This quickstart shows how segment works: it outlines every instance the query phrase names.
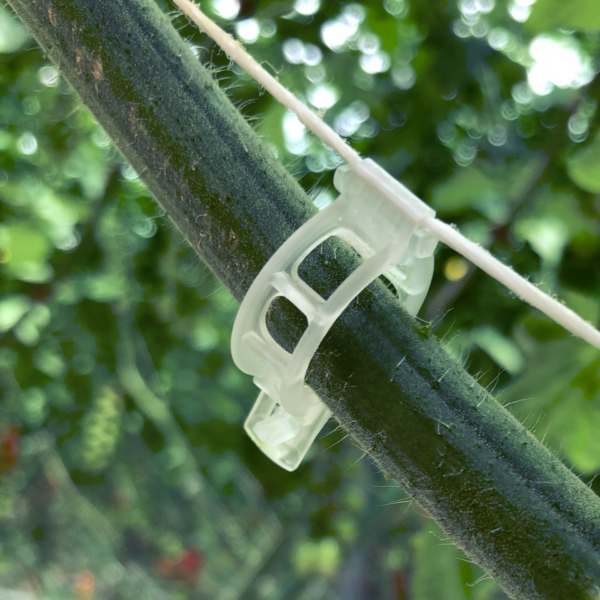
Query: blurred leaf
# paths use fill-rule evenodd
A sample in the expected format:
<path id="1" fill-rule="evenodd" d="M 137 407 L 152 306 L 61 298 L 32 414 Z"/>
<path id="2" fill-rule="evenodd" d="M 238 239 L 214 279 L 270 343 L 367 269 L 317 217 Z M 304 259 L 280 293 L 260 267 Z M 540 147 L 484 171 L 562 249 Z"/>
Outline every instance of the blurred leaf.
<path id="1" fill-rule="evenodd" d="M 600 5 L 598 0 L 572 0 L 568 2 L 561 0 L 537 0 L 527 21 L 526 25 L 529 30 L 536 33 L 556 28 L 579 31 L 592 32 L 600 30 Z"/>
<path id="2" fill-rule="evenodd" d="M 600 468 L 600 438 L 597 433 L 600 429 L 600 402 L 596 401 L 593 406 L 582 397 L 582 393 L 578 391 L 573 393 L 568 399 L 558 402 L 551 415 L 551 419 L 546 427 L 550 428 L 545 440 L 556 449 L 560 448 L 566 457 L 570 464 L 574 465 L 579 472 L 591 475 L 595 474 Z M 543 435 L 546 430 L 540 422 L 539 431 Z"/>
<path id="3" fill-rule="evenodd" d="M 487 325 L 471 330 L 471 336 L 474 342 L 481 348 L 501 367 L 511 374 L 518 374 L 523 368 L 525 363 L 523 355 L 517 345 L 510 339 L 501 334 L 500 332 L 491 326 Z"/>
<path id="4" fill-rule="evenodd" d="M 526 406 L 516 403 L 520 400 L 535 398 L 537 409 L 549 408 L 556 397 L 562 395 L 569 387 L 571 382 L 581 370 L 582 365 L 587 365 L 597 357 L 598 350 L 584 343 L 569 337 L 561 340 L 551 341 L 539 346 L 533 356 L 529 357 L 529 366 L 512 386 L 503 393 L 502 398 L 504 405 L 515 402 L 515 407 L 512 411 L 516 416 L 524 418 L 531 412 L 531 405 Z"/>
<path id="5" fill-rule="evenodd" d="M 462 209 L 471 204 L 471 202 L 480 201 L 482 198 L 493 194 L 494 182 L 479 169 L 475 166 L 471 166 L 470 168 L 458 169 L 452 178 L 440 185 L 436 187 L 433 193 L 432 205 L 436 210 L 445 211 L 454 211 Z"/>
<path id="6" fill-rule="evenodd" d="M 435 525 L 435 531 L 422 531 L 413 538 L 416 562 L 416 567 L 412 584 L 412 595 L 420 600 L 465 600 L 466 596 L 463 587 L 463 576 L 459 568 L 459 560 L 461 553 L 453 544 L 448 542 L 446 536 L 440 528 Z"/>
<path id="7" fill-rule="evenodd" d="M 592 193 L 600 193 L 600 136 L 597 135 L 595 141 L 591 144 L 577 151 L 568 162 L 568 171 L 571 178 L 577 185 L 583 189 Z M 600 16 L 600 6 L 598 13 Z"/>
<path id="8" fill-rule="evenodd" d="M 222 354 L 218 352 L 214 353 L 211 353 L 204 358 L 205 366 L 198 369 L 198 372 L 202 375 L 212 378 L 214 378 L 218 372 L 224 365 L 224 359 Z"/>
<path id="9" fill-rule="evenodd" d="M 533 432 L 555 451 L 560 451 L 570 463 L 583 473 L 592 473 L 600 468 L 600 438 L 596 435 L 600 427 L 600 352 L 595 348 L 571 337 L 541 345 L 535 355 L 530 358 L 528 368 L 512 387 L 503 393 L 502 400 L 506 407 L 512 404 L 512 413 L 529 427 L 535 424 Z"/>
<path id="10" fill-rule="evenodd" d="M 41 232 L 31 227 L 30 223 L 24 222 L 13 223 L 0 229 L 0 237 L 6 238 L 6 246 L 10 251 L 10 259 L 4 264 L 4 268 L 12 275 L 18 277 L 26 277 L 30 270 L 44 262 L 49 256 L 52 250 L 51 244 L 45 235 Z"/>
<path id="11" fill-rule="evenodd" d="M 10 295 L 0 299 L 0 333 L 3 333 L 9 330 L 18 323 L 28 310 L 30 306 L 30 301 L 27 297 L 20 295 Z"/>
<path id="12" fill-rule="evenodd" d="M 498 223 L 504 222 L 510 214 L 510 206 L 514 199 L 518 199 L 529 188 L 531 176 L 538 168 L 538 161 L 537 157 L 533 160 L 523 161 L 518 164 L 505 165 L 500 161 L 492 165 L 483 162 L 475 163 L 468 167 L 456 169 L 452 177 L 436 187 L 433 191 L 432 206 L 437 210 L 450 213 L 458 212 L 470 207 L 492 221 Z"/>
<path id="13" fill-rule="evenodd" d="M 25 29 L 4 6 L 0 6 L 0 53 L 10 53 L 15 52 L 21 48 L 30 38 L 29 34 Z"/>
<path id="14" fill-rule="evenodd" d="M 474 580 L 473 571 L 470 564 L 465 561 L 459 561 L 459 569 L 461 581 L 463 588 L 464 593 L 467 599 L 471 600 L 472 596 L 472 585 Z"/>
<path id="15" fill-rule="evenodd" d="M 570 232 L 567 223 L 557 215 L 548 215 L 538 214 L 533 217 L 521 219 L 516 222 L 514 229 L 515 233 L 522 239 L 526 240 L 537 254 L 544 260 L 553 265 L 558 264 L 567 243 L 570 237 Z"/>
<path id="16" fill-rule="evenodd" d="M 598 222 L 585 216 L 582 212 L 579 203 L 573 194 L 565 194 L 553 192 L 545 186 L 517 214 L 513 222 L 513 230 L 517 238 L 528 242 L 531 247 L 543 261 L 545 266 L 555 267 L 560 264 L 565 248 L 574 237 L 585 232 L 594 233 L 598 228 Z"/>

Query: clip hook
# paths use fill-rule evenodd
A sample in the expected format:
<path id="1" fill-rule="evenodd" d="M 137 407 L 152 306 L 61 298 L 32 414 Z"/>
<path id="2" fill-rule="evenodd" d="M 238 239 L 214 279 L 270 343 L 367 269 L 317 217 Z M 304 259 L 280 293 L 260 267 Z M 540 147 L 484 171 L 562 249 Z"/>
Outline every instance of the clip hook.
<path id="1" fill-rule="evenodd" d="M 232 355 L 237 366 L 244 372 L 252 375 L 261 392 L 245 423 L 245 430 L 262 451 L 278 465 L 289 471 L 295 470 L 332 413 L 305 381 L 306 372 L 313 355 L 335 321 L 357 295 L 383 273 L 394 286 L 402 303 L 410 314 L 416 315 L 425 298 L 433 275 L 433 255 L 437 242 L 419 223 L 436 215 L 434 211 L 370 159 L 363 159 L 356 166 L 344 165 L 335 170 L 334 184 L 340 193 L 338 199 L 299 228 L 275 253 L 257 276 L 241 304 L 232 332 Z M 356 250 L 364 262 L 325 300 L 299 277 L 298 269 L 303 260 L 324 241 L 334 235 L 341 238 Z M 292 354 L 288 353 L 269 334 L 266 324 L 267 310 L 276 297 L 285 297 L 307 317 L 308 326 Z"/>

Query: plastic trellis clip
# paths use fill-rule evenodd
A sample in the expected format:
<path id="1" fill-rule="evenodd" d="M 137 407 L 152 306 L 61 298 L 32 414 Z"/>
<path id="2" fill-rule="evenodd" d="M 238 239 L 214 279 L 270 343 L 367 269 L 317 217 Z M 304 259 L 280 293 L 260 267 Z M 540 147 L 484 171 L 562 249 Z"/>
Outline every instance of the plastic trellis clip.
<path id="1" fill-rule="evenodd" d="M 346 165 L 338 167 L 333 183 L 341 194 L 337 200 L 298 229 L 274 254 L 253 282 L 240 307 L 232 333 L 232 352 L 235 363 L 241 370 L 254 376 L 254 381 L 261 391 L 255 404 L 245 423 L 247 433 L 264 453 L 280 466 L 290 471 L 295 470 L 332 413 L 304 380 L 311 359 L 332 325 L 354 298 L 375 279 L 385 273 L 409 313 L 415 315 L 421 307 L 430 285 L 433 272 L 433 254 L 438 240 L 419 226 L 422 221 L 435 216 L 435 212 L 373 161 L 366 158 L 354 166 Z M 332 235 L 340 237 L 356 250 L 364 262 L 325 300 L 298 276 L 298 267 L 311 251 Z M 266 325 L 267 310 L 276 297 L 285 297 L 307 316 L 308 326 L 292 354 L 284 350 L 271 336 Z"/>

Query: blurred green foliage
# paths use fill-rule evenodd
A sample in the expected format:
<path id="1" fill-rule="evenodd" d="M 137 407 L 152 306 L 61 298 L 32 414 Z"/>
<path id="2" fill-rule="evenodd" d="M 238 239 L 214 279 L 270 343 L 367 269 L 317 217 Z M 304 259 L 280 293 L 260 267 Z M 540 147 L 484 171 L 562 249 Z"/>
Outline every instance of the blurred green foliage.
<path id="1" fill-rule="evenodd" d="M 249 379 L 234 369 L 229 352 L 229 334 L 238 307 L 159 211 L 137 176 L 5 6 L 0 4 L 0 596 L 87 600 L 92 598 L 255 599 L 499 600 L 505 596 L 445 538 L 443 533 L 363 456 L 332 424 L 298 471 L 288 474 L 268 462 L 246 437 L 241 426 L 256 393 Z M 287 2 L 215 0 L 202 6 L 233 33 L 292 90 L 316 109 L 363 154 L 371 156 L 432 204 L 439 215 L 597 325 L 600 321 L 600 153 L 597 70 L 600 63 L 600 13 L 593 1 L 465 0 L 447 2 L 322 3 L 318 0 Z M 498 390 L 499 399 L 600 493 L 593 476 L 600 470 L 600 352 L 576 340 L 443 246 L 437 253 L 435 280 L 421 316 L 448 342 L 447 349 L 484 383 Z M 199 59 L 210 67 L 257 132 L 321 207 L 332 201 L 331 177 L 338 158 L 175 12 L 172 20 Z"/>

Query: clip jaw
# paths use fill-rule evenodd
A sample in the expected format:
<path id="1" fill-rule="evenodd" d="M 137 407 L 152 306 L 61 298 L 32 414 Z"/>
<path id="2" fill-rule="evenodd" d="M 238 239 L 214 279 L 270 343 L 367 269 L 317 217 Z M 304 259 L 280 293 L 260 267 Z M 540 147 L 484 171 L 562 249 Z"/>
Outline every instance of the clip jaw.
<path id="1" fill-rule="evenodd" d="M 244 425 L 245 430 L 249 436 L 265 455 L 277 464 L 288 471 L 292 471 L 296 469 L 308 451 L 312 443 L 331 415 L 331 411 L 319 400 L 319 410 L 313 423 L 302 426 L 287 411 L 265 392 L 261 391 Z"/>
<path id="2" fill-rule="evenodd" d="M 304 381 L 310 361 L 332 325 L 354 298 L 375 279 L 384 273 L 396 289 L 400 300 L 410 314 L 415 315 L 421 307 L 430 285 L 433 272 L 433 253 L 438 241 L 418 225 L 434 215 L 434 211 L 371 160 L 365 159 L 353 168 L 347 164 L 337 169 L 333 182 L 341 195 L 334 203 L 316 215 L 294 233 L 271 258 L 256 278 L 243 301 L 234 325 L 232 337 L 232 354 L 237 367 L 252 375 L 261 392 L 245 424 L 246 431 L 262 451 L 277 464 L 289 471 L 295 470 L 331 414 L 327 407 Z M 298 276 L 298 267 L 311 251 L 332 235 L 340 237 L 357 251 L 364 262 L 325 300 Z M 273 300 L 281 296 L 287 298 L 307 317 L 308 326 L 292 354 L 285 351 L 271 336 L 266 327 L 266 314 Z"/>

